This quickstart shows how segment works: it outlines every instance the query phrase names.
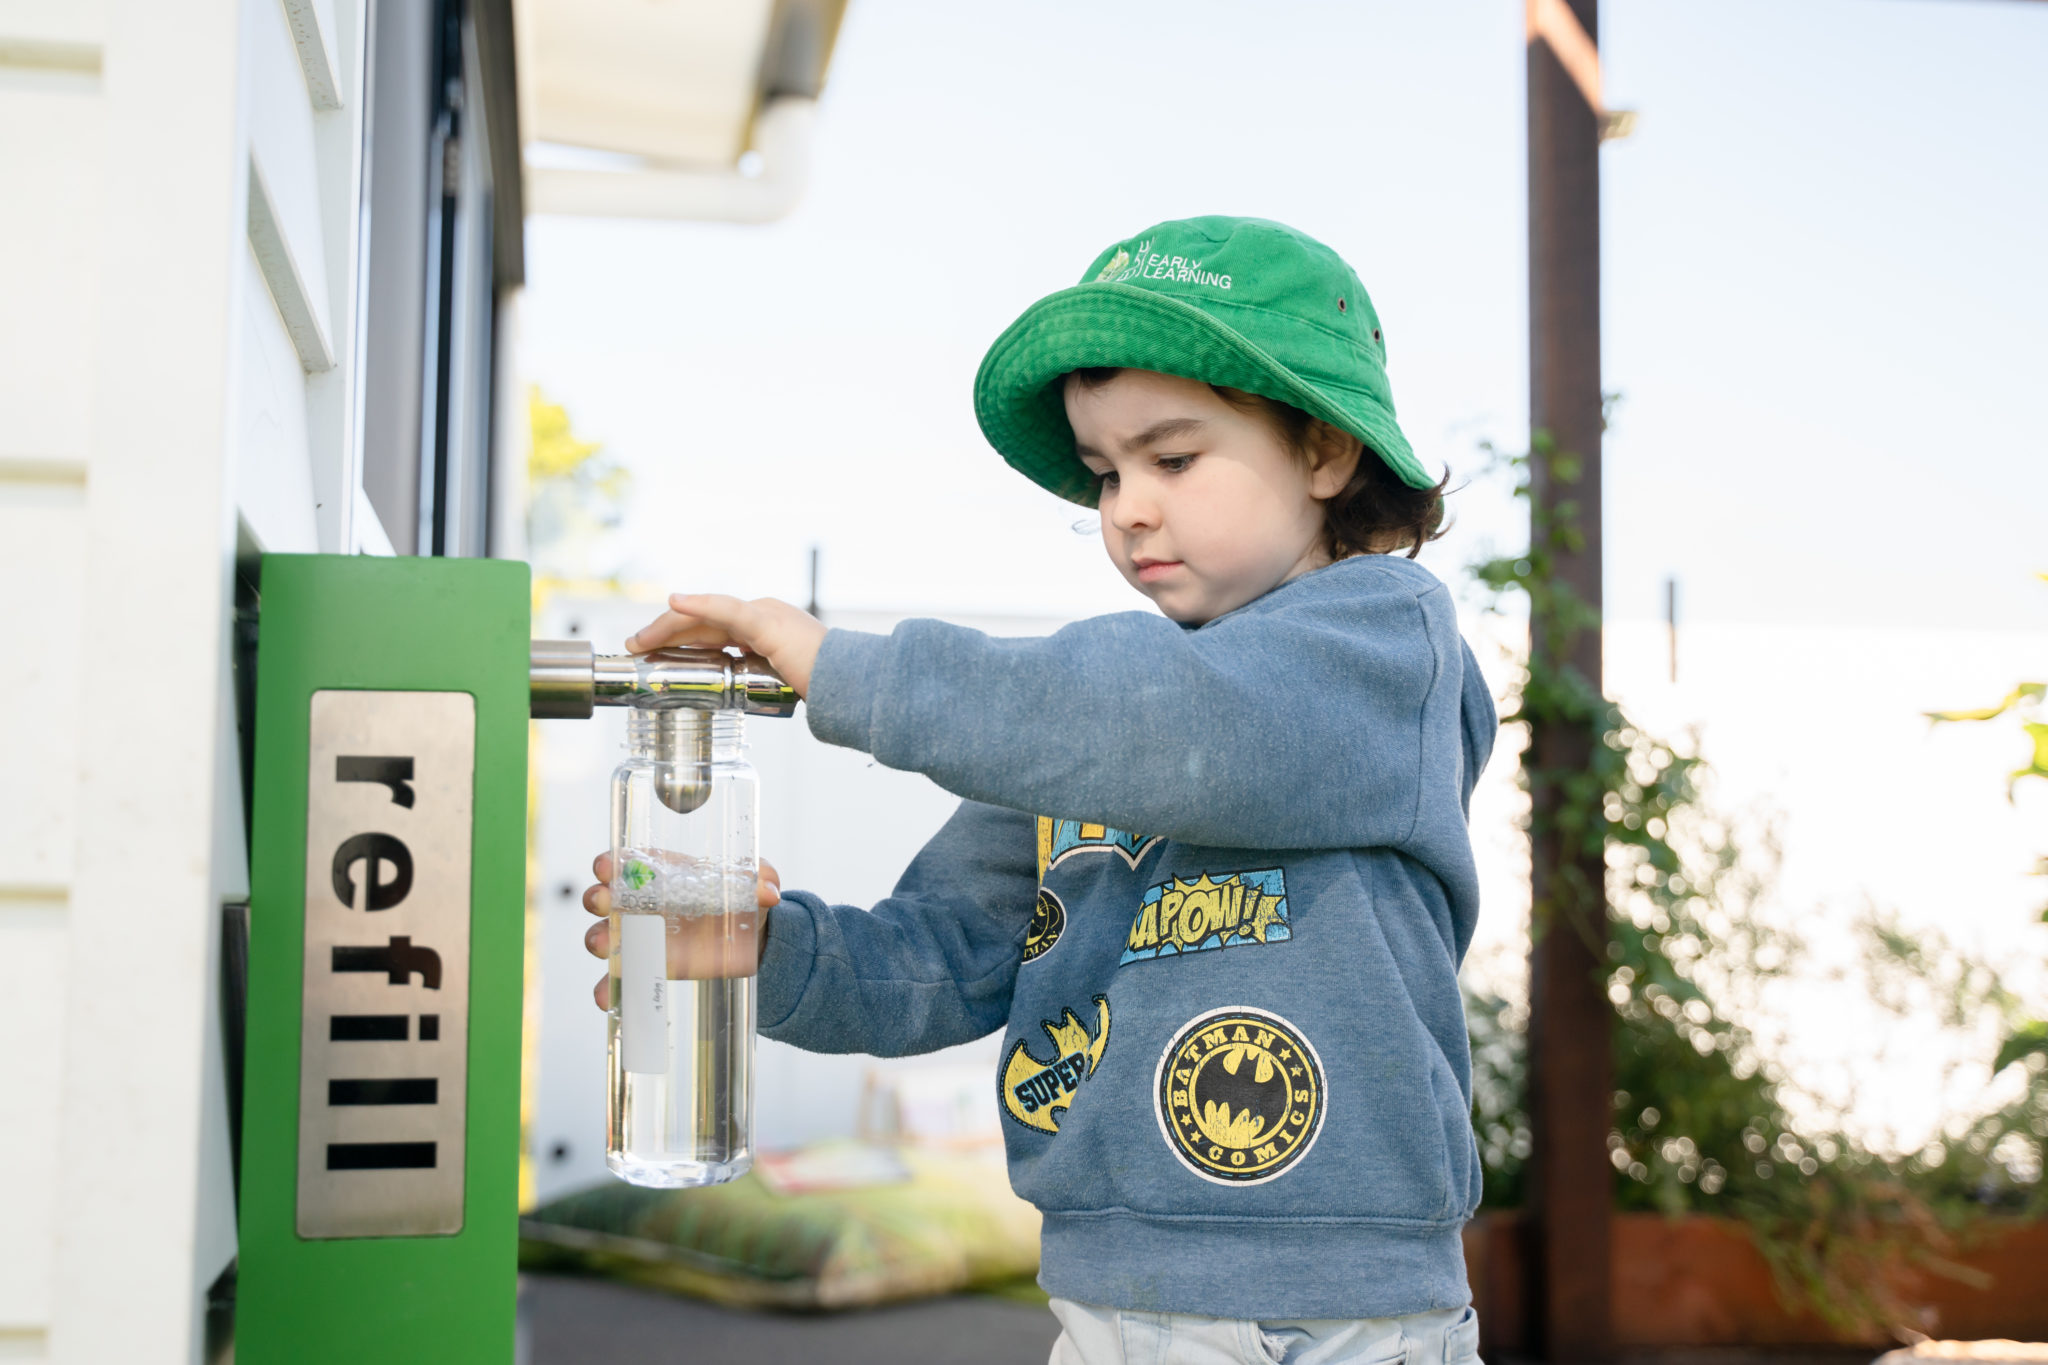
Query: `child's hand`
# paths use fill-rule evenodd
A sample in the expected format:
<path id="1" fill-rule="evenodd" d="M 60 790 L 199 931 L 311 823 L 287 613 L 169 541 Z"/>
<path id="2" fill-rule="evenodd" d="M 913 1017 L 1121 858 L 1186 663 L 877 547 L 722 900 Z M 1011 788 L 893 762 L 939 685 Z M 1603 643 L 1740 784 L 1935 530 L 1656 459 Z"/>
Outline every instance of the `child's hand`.
<path id="1" fill-rule="evenodd" d="M 626 648 L 635 655 L 670 646 L 722 647 L 733 643 L 765 657 L 800 696 L 806 696 L 812 667 L 827 630 L 820 622 L 797 607 L 770 597 L 746 602 L 729 596 L 672 594 L 668 610 L 626 641 Z"/>
<path id="2" fill-rule="evenodd" d="M 671 934 L 668 939 L 668 975 L 671 980 L 723 977 L 749 974 L 758 969 L 759 956 L 765 947 L 768 912 L 780 901 L 779 873 L 765 858 L 758 865 L 757 904 L 761 911 L 752 934 L 753 959 L 750 964 L 728 961 L 737 938 L 728 941 L 719 917 L 707 917 L 700 922 L 707 930 L 715 926 L 721 931 L 714 937 L 708 934 Z M 609 918 L 613 906 L 609 886 L 613 874 L 612 857 L 608 851 L 594 859 L 593 872 L 599 881 L 583 892 L 582 903 L 588 912 L 601 918 L 585 934 L 586 949 L 594 956 L 609 962 L 613 946 Z M 592 995 L 599 1009 L 610 1008 L 610 971 L 596 982 Z"/>

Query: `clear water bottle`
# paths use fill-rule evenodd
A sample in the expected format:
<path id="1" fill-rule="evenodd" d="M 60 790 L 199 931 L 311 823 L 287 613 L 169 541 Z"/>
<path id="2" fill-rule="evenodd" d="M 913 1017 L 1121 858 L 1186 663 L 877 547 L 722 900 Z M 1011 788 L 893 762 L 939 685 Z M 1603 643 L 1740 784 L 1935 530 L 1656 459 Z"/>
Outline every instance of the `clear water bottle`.
<path id="1" fill-rule="evenodd" d="M 675 1188 L 733 1180 L 751 1166 L 753 1153 L 754 990 L 762 916 L 757 904 L 757 778 L 746 758 L 741 713 L 636 704 L 628 718 L 628 756 L 612 780 L 612 985 L 609 1033 L 607 1164 L 617 1176 L 638 1185 Z"/>

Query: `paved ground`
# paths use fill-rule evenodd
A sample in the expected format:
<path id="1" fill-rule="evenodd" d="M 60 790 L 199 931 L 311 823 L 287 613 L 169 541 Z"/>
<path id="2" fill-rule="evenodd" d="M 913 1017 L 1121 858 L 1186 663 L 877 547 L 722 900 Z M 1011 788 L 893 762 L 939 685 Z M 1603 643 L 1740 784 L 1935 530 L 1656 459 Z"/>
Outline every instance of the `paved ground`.
<path id="1" fill-rule="evenodd" d="M 1622 1352 L 1616 1365 L 1867 1365 L 1887 1347 L 1819 1346 L 1805 1347 L 1714 1347 L 1672 1348 L 1654 1352 Z"/>
<path id="2" fill-rule="evenodd" d="M 962 1296 L 848 1313 L 799 1315 L 738 1311 L 600 1280 L 542 1275 L 521 1276 L 521 1365 L 926 1365 L 1044 1365 L 1059 1329 L 1046 1308 L 988 1297 Z M 1854 1348 L 1703 1349 L 1623 1354 L 1617 1365 L 1868 1365 L 1876 1350 Z M 1504 1357 L 1498 1365 L 1534 1365 L 1514 1357 Z"/>
<path id="3" fill-rule="evenodd" d="M 1833 1346 L 1797 1347 L 1720 1347 L 1668 1348 L 1654 1351 L 1624 1350 L 1617 1355 L 1614 1365 L 1869 1365 L 1884 1347 L 1837 1347 Z M 1534 1360 L 1504 1353 L 1496 1365 L 1541 1365 Z"/>
<path id="4" fill-rule="evenodd" d="M 739 1311 L 603 1281 L 543 1275 L 522 1276 L 522 1361 L 527 1365 L 710 1365 L 815 1365 L 899 1365 L 907 1360 L 939 1365 L 1044 1365 L 1059 1327 L 1046 1308 L 992 1298 L 962 1296 L 839 1314 L 791 1315 Z"/>

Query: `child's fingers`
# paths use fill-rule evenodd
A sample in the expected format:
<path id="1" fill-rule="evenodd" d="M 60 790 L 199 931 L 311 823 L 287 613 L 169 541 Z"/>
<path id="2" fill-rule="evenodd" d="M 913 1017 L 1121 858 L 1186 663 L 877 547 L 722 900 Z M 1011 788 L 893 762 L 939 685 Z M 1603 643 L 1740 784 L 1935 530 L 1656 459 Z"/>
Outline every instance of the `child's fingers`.
<path id="1" fill-rule="evenodd" d="M 708 923 L 686 925 L 684 934 L 671 936 L 667 944 L 668 972 L 672 979 L 745 975 L 754 970 L 760 955 L 766 919 L 740 922 L 746 931 L 735 939 L 730 930 L 716 930 Z M 587 953 L 606 962 L 612 956 L 613 938 L 609 919 L 613 906 L 608 882 L 614 863 L 609 852 L 593 860 L 593 872 L 603 880 L 586 888 L 581 901 L 588 912 L 600 918 L 587 929 L 582 939 Z M 780 874 L 771 862 L 761 860 L 757 874 L 757 905 L 765 911 L 780 903 Z M 600 1009 L 610 1008 L 610 974 L 593 987 L 593 1000 Z"/>
<path id="2" fill-rule="evenodd" d="M 628 652 L 638 654 L 675 646 L 696 646 L 721 647 L 733 641 L 730 633 L 720 626 L 709 624 L 690 614 L 672 611 L 664 613 L 624 641 Z"/>
<path id="3" fill-rule="evenodd" d="M 726 646 L 743 643 L 734 638 L 731 633 L 719 627 L 699 624 L 674 632 L 662 647 L 689 647 L 722 649 Z"/>
<path id="4" fill-rule="evenodd" d="M 628 652 L 639 653 L 661 647 L 666 643 L 668 635 L 686 620 L 677 613 L 665 611 L 625 639 L 624 645 Z"/>
<path id="5" fill-rule="evenodd" d="M 756 604 L 723 594 L 674 594 L 669 599 L 671 614 L 690 619 L 726 633 L 728 637 L 746 647 L 754 648 L 764 623 L 762 609 Z"/>

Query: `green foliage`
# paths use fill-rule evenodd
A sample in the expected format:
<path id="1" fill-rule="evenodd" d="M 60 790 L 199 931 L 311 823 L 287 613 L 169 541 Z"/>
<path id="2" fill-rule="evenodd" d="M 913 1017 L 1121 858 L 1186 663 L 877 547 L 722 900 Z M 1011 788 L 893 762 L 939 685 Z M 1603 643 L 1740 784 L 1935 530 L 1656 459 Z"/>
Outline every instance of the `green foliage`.
<path id="1" fill-rule="evenodd" d="M 2019 782 L 2027 779 L 2048 780 L 2048 699 L 2048 685 L 2040 682 L 2024 682 L 2017 685 L 2002 701 L 1991 707 L 1967 710 L 1927 713 L 1935 722 L 1979 722 L 1992 720 L 2011 713 L 2020 720 L 2020 728 L 2029 741 L 2031 751 L 2026 760 L 2008 774 L 2008 795 L 2010 799 Z"/>
<path id="2" fill-rule="evenodd" d="M 2011 714 L 2017 720 L 2031 750 L 2026 760 L 2008 774 L 2008 801 L 2013 799 L 2019 783 L 2028 779 L 2048 780 L 2048 683 L 2023 682 L 2015 686 L 2001 702 L 1986 708 L 1927 713 L 1934 722 L 1988 722 Z M 2038 1079 L 2044 1062 L 2048 1062 L 2048 1022 L 2028 1019 L 2012 1024 L 1993 1064 L 1994 1073 L 2024 1061 Z M 2035 875 L 2048 876 L 2048 856 L 2037 860 Z M 2010 1002 L 2004 1012 L 2010 1022 L 2016 1013 Z M 1997 1141 L 2010 1142 L 2016 1134 L 2001 1134 Z M 2048 905 L 2040 911 L 2041 920 L 2048 921 Z"/>
<path id="3" fill-rule="evenodd" d="M 1698 755 L 1645 733 L 1568 662 L 1575 634 L 1599 628 L 1598 615 L 1556 576 L 1557 556 L 1581 544 L 1569 497 L 1540 508 L 1531 496 L 1531 468 L 1542 461 L 1553 491 L 1577 482 L 1580 467 L 1539 435 L 1529 456 L 1496 457 L 1532 506 L 1531 548 L 1474 566 L 1496 609 L 1518 599 L 1529 611 L 1532 644 L 1504 725 L 1582 727 L 1593 737 L 1588 761 L 1571 771 L 1544 771 L 1525 749 L 1521 777 L 1532 798 L 1530 836 L 1564 852 L 1549 903 L 1534 906 L 1533 935 L 1584 922 L 1604 902 L 1616 1089 L 1609 1142 L 1617 1208 L 1741 1217 L 1786 1287 L 1842 1326 L 1870 1328 L 1910 1321 L 1911 1306 L 1892 1299 L 1882 1269 L 1905 1261 L 1967 1279 L 1951 1259 L 1959 1231 L 1984 1211 L 2041 1212 L 2041 1139 L 2048 1136 L 2048 1026 L 2033 1023 L 2014 1031 L 1998 1064 L 2026 1063 L 2029 1083 L 2019 1099 L 1961 1125 L 1950 1140 L 1903 1159 L 1881 1158 L 1839 1132 L 1800 1132 L 1751 1032 L 1730 1015 L 1721 998 L 1792 970 L 1804 948 L 1794 935 L 1767 926 L 1754 912 L 1776 866 L 1768 835 L 1745 844 L 1703 801 L 1707 769 Z M 1524 1105 L 1526 1017 L 1500 995 L 1467 994 L 1474 1063 L 1474 1111 L 1489 1205 L 1519 1205 L 1531 1135 Z M 1864 978 L 1876 1003 L 1903 1017 L 1932 984 L 1950 1028 L 1993 1015 L 2017 1021 L 2018 1003 L 1992 970 L 1938 941 L 1873 918 L 1864 923 Z M 1598 889 L 1569 867 L 1574 855 L 1606 873 Z M 1984 716 L 2042 698 L 2023 689 Z"/>
<path id="4" fill-rule="evenodd" d="M 2013 1032 L 2002 1045 L 1993 1063 L 1994 1072 L 2002 1071 L 2008 1066 L 2035 1056 L 2048 1055 L 2048 1024 L 2041 1021 L 2030 1021 Z"/>
<path id="5" fill-rule="evenodd" d="M 616 461 L 604 455 L 601 444 L 577 438 L 565 407 L 549 401 L 537 385 L 530 385 L 527 393 L 530 443 L 527 467 L 527 509 L 528 555 L 538 576 L 549 580 L 604 580 L 615 583 L 620 571 L 613 532 L 622 521 L 625 500 L 631 489 L 631 474 Z"/>

